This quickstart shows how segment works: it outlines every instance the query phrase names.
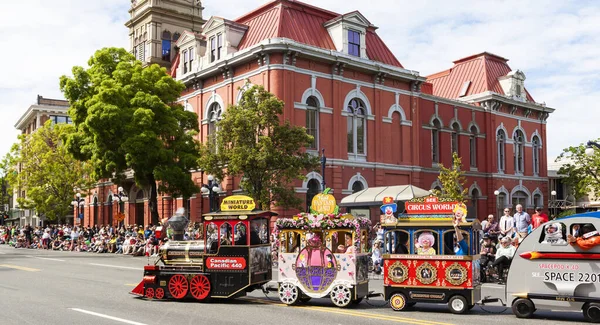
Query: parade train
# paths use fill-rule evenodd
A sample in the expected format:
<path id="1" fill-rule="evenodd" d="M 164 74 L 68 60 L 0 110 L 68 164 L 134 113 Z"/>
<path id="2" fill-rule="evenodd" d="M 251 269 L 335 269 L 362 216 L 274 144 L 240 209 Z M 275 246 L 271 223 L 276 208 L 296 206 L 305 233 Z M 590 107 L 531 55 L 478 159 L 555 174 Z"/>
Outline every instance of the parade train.
<path id="1" fill-rule="evenodd" d="M 267 292 L 272 272 L 270 234 L 274 234 L 278 268 L 277 293 L 281 302 L 287 305 L 306 303 L 312 298 L 329 298 L 337 307 L 347 307 L 375 294 L 369 290 L 368 272 L 370 219 L 338 213 L 334 197 L 324 192 L 313 199 L 310 213 L 301 213 L 291 218 L 278 218 L 270 232 L 272 211 L 255 211 L 253 199 L 242 196 L 233 196 L 223 199 L 220 211 L 203 215 L 204 240 L 182 241 L 188 222 L 181 212 L 173 216 L 168 223 L 173 232 L 173 239 L 161 246 L 156 264 L 144 266 L 143 281 L 130 293 L 148 299 L 192 299 L 198 301 L 214 298 L 236 298 L 254 290 Z M 519 318 L 531 317 L 537 309 L 580 310 L 588 321 L 600 323 L 600 245 L 600 236 L 597 230 L 600 226 L 600 212 L 581 214 L 548 222 L 535 229 L 520 244 L 513 258 L 503 296 L 481 299 L 478 222 L 466 222 L 466 206 L 430 196 L 405 202 L 406 213 L 395 215 L 396 205 L 391 198 L 386 198 L 382 207 L 383 249 L 383 291 L 382 295 L 393 310 L 403 311 L 419 303 L 445 303 L 452 313 L 463 314 L 478 304 L 500 301 Z M 161 228 L 156 235 L 164 235 Z"/>

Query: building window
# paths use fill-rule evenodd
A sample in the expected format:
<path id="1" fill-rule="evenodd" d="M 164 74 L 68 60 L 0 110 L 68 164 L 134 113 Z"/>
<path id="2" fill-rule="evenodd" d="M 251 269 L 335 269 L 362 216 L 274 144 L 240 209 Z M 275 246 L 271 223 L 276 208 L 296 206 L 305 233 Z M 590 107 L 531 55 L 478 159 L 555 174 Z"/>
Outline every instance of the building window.
<path id="1" fill-rule="evenodd" d="M 358 98 L 354 98 L 349 103 L 347 109 L 350 113 L 347 119 L 347 145 L 348 153 L 365 155 L 366 122 L 366 111 L 364 102 Z"/>
<path id="2" fill-rule="evenodd" d="M 210 104 L 208 118 L 209 116 L 208 127 L 208 139 L 211 151 L 214 153 L 216 152 L 216 135 L 218 131 L 217 123 L 221 118 L 222 111 L 221 106 L 217 103 Z"/>
<path id="3" fill-rule="evenodd" d="M 432 158 L 432 162 L 435 163 L 439 163 L 440 161 L 440 155 L 439 146 L 440 140 L 441 124 L 439 120 L 437 119 L 436 118 L 433 122 L 433 128 L 431 132 L 432 134 L 431 142 Z"/>
<path id="4" fill-rule="evenodd" d="M 170 62 L 171 60 L 171 33 L 165 30 L 162 34 L 162 60 L 165 61 Z"/>
<path id="5" fill-rule="evenodd" d="M 310 96 L 306 102 L 306 125 L 307 133 L 313 137 L 312 143 L 307 147 L 310 149 L 317 149 L 318 129 L 319 100 L 314 96 Z"/>
<path id="6" fill-rule="evenodd" d="M 189 71 L 188 64 L 188 52 L 189 51 L 185 50 L 183 52 L 183 72 L 184 74 L 188 72 Z"/>
<path id="7" fill-rule="evenodd" d="M 355 56 L 360 57 L 360 33 L 356 31 L 352 30 L 348 30 L 348 53 L 351 55 Z"/>
<path id="8" fill-rule="evenodd" d="M 477 166 L 477 142 L 476 138 L 477 130 L 475 126 L 472 126 L 470 132 L 471 133 L 470 138 L 470 166 L 474 168 L 478 167 Z"/>
<path id="9" fill-rule="evenodd" d="M 454 153 L 459 153 L 459 133 L 460 129 L 458 123 L 454 123 L 452 126 L 453 132 L 452 130 L 451 141 L 451 152 Z"/>
<path id="10" fill-rule="evenodd" d="M 469 215 L 469 219 L 478 219 L 478 202 L 480 194 L 478 190 L 474 188 L 471 194 L 471 207 Z"/>
<path id="11" fill-rule="evenodd" d="M 72 124 L 72 121 L 70 117 L 66 116 L 62 116 L 50 115 L 49 118 L 52 122 L 53 126 L 55 124 Z"/>
<path id="12" fill-rule="evenodd" d="M 215 37 L 211 37 L 210 40 L 210 62 L 214 62 L 216 57 L 216 39 Z"/>
<path id="13" fill-rule="evenodd" d="M 524 136 L 522 130 L 518 130 L 513 134 L 514 148 L 514 155 L 515 173 L 524 173 Z"/>
<path id="14" fill-rule="evenodd" d="M 316 195 L 320 193 L 320 184 L 318 180 L 313 178 L 308 182 L 307 187 L 306 199 L 307 207 L 306 211 L 309 212 L 312 201 L 312 200 Z"/>
<path id="15" fill-rule="evenodd" d="M 503 216 L 503 210 L 506 206 L 506 202 L 507 202 L 505 193 L 500 193 L 497 197 L 498 203 L 497 201 L 497 206 L 498 210 L 497 210 L 496 214 L 498 217 L 496 221 L 499 221 L 500 216 Z"/>
<path id="16" fill-rule="evenodd" d="M 216 59 L 219 60 L 220 58 L 221 51 L 222 47 L 222 34 L 217 34 L 217 46 Z"/>
<path id="17" fill-rule="evenodd" d="M 504 172 L 505 170 L 506 159 L 505 158 L 505 150 L 506 136 L 503 130 L 499 130 L 497 134 L 497 149 L 498 167 L 498 171 L 500 172 Z"/>
<path id="18" fill-rule="evenodd" d="M 535 194 L 533 198 L 534 200 L 534 206 L 537 207 L 542 207 L 543 205 L 542 199 L 540 194 Z"/>
<path id="19" fill-rule="evenodd" d="M 512 199 L 513 211 L 516 211 L 516 207 L 518 204 L 522 205 L 524 209 L 526 209 L 528 205 L 527 203 L 528 197 L 527 193 L 526 193 L 522 191 L 517 191 L 512 195 Z"/>
<path id="20" fill-rule="evenodd" d="M 361 182 L 357 181 L 355 181 L 352 186 L 352 193 L 355 193 L 363 190 L 364 188 L 363 184 Z"/>
<path id="21" fill-rule="evenodd" d="M 189 53 L 189 69 L 191 72 L 192 68 L 192 64 L 194 59 L 194 47 L 190 47 L 188 51 Z"/>
<path id="22" fill-rule="evenodd" d="M 533 157 L 533 171 L 534 175 L 539 175 L 540 169 L 540 142 L 538 137 L 534 136 L 532 143 Z"/>

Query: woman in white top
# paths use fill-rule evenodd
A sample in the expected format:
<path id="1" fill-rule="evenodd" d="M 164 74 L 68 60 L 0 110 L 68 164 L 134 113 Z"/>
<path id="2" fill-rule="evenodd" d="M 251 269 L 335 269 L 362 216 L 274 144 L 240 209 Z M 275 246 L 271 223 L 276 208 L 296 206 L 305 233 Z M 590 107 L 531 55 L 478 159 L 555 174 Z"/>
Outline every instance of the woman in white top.
<path id="1" fill-rule="evenodd" d="M 501 247 L 497 250 L 496 255 L 496 260 L 490 265 L 493 267 L 497 267 L 498 276 L 499 280 L 499 285 L 504 283 L 503 275 L 504 269 L 510 267 L 512 260 L 513 256 L 516 252 L 516 248 L 511 244 L 511 240 L 507 237 L 501 238 Z"/>
<path id="2" fill-rule="evenodd" d="M 514 217 L 510 214 L 510 209 L 506 208 L 504 210 L 504 214 L 501 218 L 499 224 L 500 230 L 500 234 L 503 238 L 504 237 L 512 238 L 516 232 L 515 227 L 515 221 Z"/>

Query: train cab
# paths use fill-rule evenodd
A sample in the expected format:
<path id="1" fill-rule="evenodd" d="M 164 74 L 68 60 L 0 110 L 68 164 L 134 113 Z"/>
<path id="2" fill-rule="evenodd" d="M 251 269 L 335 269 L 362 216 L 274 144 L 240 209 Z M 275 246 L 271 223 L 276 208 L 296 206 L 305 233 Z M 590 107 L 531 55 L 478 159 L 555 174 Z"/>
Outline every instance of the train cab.
<path id="1" fill-rule="evenodd" d="M 467 210 L 465 204 L 445 200 L 430 196 L 409 201 L 405 203 L 406 212 L 395 217 L 390 215 L 383 215 L 381 221 L 384 232 L 383 255 L 384 295 L 393 310 L 401 311 L 418 303 L 446 303 L 453 313 L 464 313 L 473 307 L 480 299 L 479 259 L 478 250 L 479 237 L 478 232 L 474 230 L 472 222 L 466 221 Z"/>
<path id="2" fill-rule="evenodd" d="M 193 299 L 200 301 L 210 298 L 232 298 L 244 295 L 253 290 L 258 289 L 271 280 L 271 247 L 269 239 L 270 218 L 274 212 L 254 210 L 254 200 L 245 196 L 230 196 L 223 200 L 220 211 L 203 215 L 204 240 L 194 241 L 170 240 L 159 248 L 159 258 L 154 265 L 145 265 L 143 281 L 131 293 L 151 299 Z M 186 229 L 187 221 L 181 230 Z"/>

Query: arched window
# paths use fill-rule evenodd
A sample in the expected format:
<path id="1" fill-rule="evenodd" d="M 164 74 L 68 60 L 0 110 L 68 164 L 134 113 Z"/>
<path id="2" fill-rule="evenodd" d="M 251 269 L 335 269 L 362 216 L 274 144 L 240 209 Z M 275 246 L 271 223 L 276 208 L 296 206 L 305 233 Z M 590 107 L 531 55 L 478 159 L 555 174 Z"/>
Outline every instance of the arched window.
<path id="1" fill-rule="evenodd" d="M 108 197 L 107 201 L 108 215 L 108 225 L 112 225 L 113 221 L 113 197 L 111 193 Z"/>
<path id="2" fill-rule="evenodd" d="M 169 62 L 171 61 L 171 34 L 169 31 L 165 30 L 162 34 L 162 60 Z"/>
<path id="3" fill-rule="evenodd" d="M 214 154 L 216 151 L 216 137 L 218 130 L 217 126 L 217 122 L 221 119 L 222 110 L 220 105 L 215 102 L 210 105 L 208 115 L 208 139 L 210 148 Z"/>
<path id="4" fill-rule="evenodd" d="M 527 203 L 528 199 L 528 194 L 523 191 L 517 191 L 513 194 L 512 195 L 512 199 L 513 211 L 516 211 L 516 207 L 519 203 L 520 204 L 522 205 L 524 209 L 526 209 L 528 205 Z"/>
<path id="5" fill-rule="evenodd" d="M 532 141 L 533 159 L 533 171 L 534 175 L 539 175 L 540 169 L 540 141 L 538 137 L 534 136 Z"/>
<path id="6" fill-rule="evenodd" d="M 364 155 L 365 154 L 366 124 L 366 110 L 364 102 L 361 99 L 355 98 L 349 102 L 347 109 L 351 114 L 347 117 L 347 145 L 348 153 Z"/>
<path id="7" fill-rule="evenodd" d="M 357 181 L 353 183 L 352 188 L 352 193 L 355 193 L 363 190 L 364 188 L 363 184 L 361 182 Z"/>
<path id="8" fill-rule="evenodd" d="M 432 136 L 431 140 L 432 154 L 432 162 L 435 163 L 439 163 L 440 161 L 439 148 L 440 138 L 441 126 L 441 122 L 437 119 L 436 118 L 433 122 L 433 128 L 431 132 Z"/>
<path id="9" fill-rule="evenodd" d="M 459 134 L 460 128 L 457 122 L 452 125 L 451 145 L 451 152 L 454 153 L 459 153 Z"/>
<path id="10" fill-rule="evenodd" d="M 477 166 L 477 139 L 476 141 L 477 128 L 473 125 L 470 130 L 470 166 L 474 168 L 478 167 Z"/>
<path id="11" fill-rule="evenodd" d="M 478 206 L 478 202 L 480 194 L 478 189 L 473 189 L 471 193 L 471 207 L 468 212 L 469 212 L 469 218 L 477 219 L 478 217 L 478 212 L 477 214 Z"/>
<path id="12" fill-rule="evenodd" d="M 94 217 L 93 222 L 91 225 L 92 226 L 98 225 L 99 223 L 99 213 L 98 198 L 96 197 L 94 197 L 93 204 L 94 204 L 93 213 Z"/>
<path id="13" fill-rule="evenodd" d="M 506 135 L 503 130 L 498 130 L 497 137 L 497 147 L 498 171 L 500 172 L 504 172 L 505 170 L 506 164 L 505 153 Z"/>
<path id="14" fill-rule="evenodd" d="M 310 207 L 312 202 L 312 200 L 320 191 L 320 185 L 318 180 L 313 178 L 308 181 L 307 186 L 308 189 L 306 195 L 306 199 L 307 207 L 306 211 L 310 211 Z"/>
<path id="15" fill-rule="evenodd" d="M 307 147 L 310 149 L 317 149 L 318 129 L 318 122 L 319 108 L 320 104 L 318 100 L 315 96 L 309 96 L 306 101 L 306 127 L 307 133 L 313 137 L 313 142 Z"/>
<path id="16" fill-rule="evenodd" d="M 540 194 L 534 194 L 533 198 L 534 202 L 534 206 L 537 207 L 542 207 L 543 205 L 542 198 Z"/>
<path id="17" fill-rule="evenodd" d="M 503 216 L 502 210 L 506 207 L 507 203 L 507 201 L 506 194 L 501 192 L 497 197 L 497 217 L 497 221 L 499 221 L 500 216 Z"/>
<path id="18" fill-rule="evenodd" d="M 524 143 L 525 139 L 522 130 L 516 130 L 513 136 L 514 146 L 514 155 L 515 173 L 520 173 L 521 175 L 524 171 Z"/>

